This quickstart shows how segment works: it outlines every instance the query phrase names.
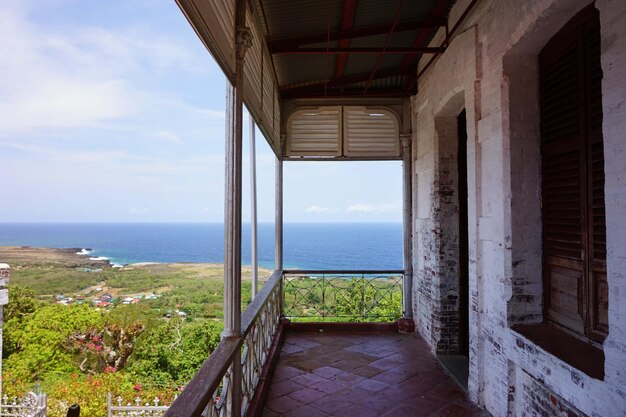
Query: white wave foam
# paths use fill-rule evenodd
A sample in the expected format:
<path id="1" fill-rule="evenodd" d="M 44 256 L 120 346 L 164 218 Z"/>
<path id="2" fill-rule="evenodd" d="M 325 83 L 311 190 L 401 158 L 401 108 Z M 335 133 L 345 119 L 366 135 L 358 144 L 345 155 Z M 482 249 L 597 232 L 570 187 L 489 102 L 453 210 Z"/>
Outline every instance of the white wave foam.
<path id="1" fill-rule="evenodd" d="M 124 266 L 123 264 L 115 263 L 113 263 L 112 266 L 112 268 L 123 268 Z"/>
<path id="2" fill-rule="evenodd" d="M 88 255 L 93 251 L 86 249 L 82 248 L 84 249 L 82 249 L 78 252 L 75 253 L 78 255 L 84 255 L 84 256 Z"/>
<path id="3" fill-rule="evenodd" d="M 107 257 L 91 257 L 88 259 L 96 261 L 102 261 L 109 260 L 109 258 Z"/>

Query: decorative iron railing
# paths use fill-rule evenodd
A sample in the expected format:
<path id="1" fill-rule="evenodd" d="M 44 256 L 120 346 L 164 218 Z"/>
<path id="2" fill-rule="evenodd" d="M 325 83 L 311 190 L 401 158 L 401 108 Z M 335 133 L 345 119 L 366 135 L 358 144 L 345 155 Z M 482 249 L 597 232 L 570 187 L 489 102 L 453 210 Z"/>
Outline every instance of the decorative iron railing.
<path id="1" fill-rule="evenodd" d="M 307 271 L 292 270 L 284 271 L 283 292 L 283 315 L 293 321 L 337 321 L 360 322 L 385 322 L 394 321 L 400 318 L 402 314 L 403 278 L 404 271 L 399 270 L 385 271 L 321 271 L 313 270 Z"/>
<path id="2" fill-rule="evenodd" d="M 45 393 L 39 393 L 29 392 L 21 397 L 14 397 L 10 398 L 6 395 L 3 396 L 0 405 L 0 416 L 5 417 L 46 417 L 47 413 L 47 398 Z"/>
<path id="3" fill-rule="evenodd" d="M 155 398 L 151 401 L 145 402 L 139 397 L 135 398 L 134 404 L 131 403 L 123 404 L 123 400 L 120 396 L 115 400 L 116 406 L 113 402 L 113 396 L 110 392 L 107 397 L 107 417 L 161 417 L 170 406 L 159 405 L 160 401 L 160 398 Z"/>
<path id="4" fill-rule="evenodd" d="M 191 381 L 165 413 L 165 417 L 183 416 L 188 417 L 241 417 L 232 412 L 239 407 L 241 416 L 245 414 L 251 402 L 260 379 L 261 374 L 280 321 L 282 271 L 275 271 L 242 315 L 241 337 L 224 338 Z M 239 380 L 234 380 L 238 372 L 233 372 L 233 360 L 241 356 L 241 372 Z M 234 398 L 233 392 L 240 392 L 239 398 Z M 235 383 L 240 385 L 241 389 L 234 390 Z"/>

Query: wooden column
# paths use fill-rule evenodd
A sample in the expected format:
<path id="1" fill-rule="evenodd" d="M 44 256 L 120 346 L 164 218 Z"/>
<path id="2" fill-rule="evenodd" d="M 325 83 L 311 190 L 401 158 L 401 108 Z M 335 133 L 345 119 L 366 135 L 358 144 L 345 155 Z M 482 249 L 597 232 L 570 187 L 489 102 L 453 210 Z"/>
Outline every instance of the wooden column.
<path id="1" fill-rule="evenodd" d="M 405 269 L 403 284 L 403 318 L 409 319 L 413 317 L 412 296 L 412 280 L 413 276 L 412 265 L 412 160 L 411 143 L 412 137 L 411 133 L 401 134 L 401 138 L 403 161 L 403 247 L 404 251 L 403 255 L 404 271 Z"/>
<path id="2" fill-rule="evenodd" d="M 224 324 L 223 339 L 241 337 L 241 239 L 242 207 L 242 132 L 243 100 L 243 81 L 244 59 L 246 52 L 252 44 L 252 37 L 250 29 L 245 26 L 246 1 L 242 0 L 237 0 L 235 17 L 236 51 L 236 63 L 234 84 L 228 83 L 227 92 L 227 114 L 225 164 L 225 209 L 224 288 Z M 242 376 L 240 351 L 235 356 L 230 370 L 231 388 L 228 415 L 241 417 L 241 386 Z"/>
<path id="3" fill-rule="evenodd" d="M 276 270 L 283 270 L 283 161 L 277 158 L 276 162 L 275 181 L 275 266 Z"/>
<path id="4" fill-rule="evenodd" d="M 251 114 L 249 115 L 250 143 L 250 179 L 251 195 L 250 199 L 251 203 L 251 270 L 252 292 L 252 298 L 254 299 L 258 291 L 258 249 L 257 226 L 257 192 L 256 169 L 255 133 L 255 129 L 256 125 Z"/>

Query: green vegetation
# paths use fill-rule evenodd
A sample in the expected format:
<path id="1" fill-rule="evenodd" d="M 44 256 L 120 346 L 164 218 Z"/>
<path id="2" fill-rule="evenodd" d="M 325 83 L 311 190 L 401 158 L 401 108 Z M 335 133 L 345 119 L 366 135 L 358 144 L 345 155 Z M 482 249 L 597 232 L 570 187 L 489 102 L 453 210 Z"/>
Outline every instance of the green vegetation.
<path id="1" fill-rule="evenodd" d="M 401 281 L 397 277 L 379 278 L 333 277 L 315 278 L 303 276 L 296 276 L 285 281 L 285 315 L 296 321 L 330 321 L 353 322 L 390 322 L 399 319 L 402 313 L 402 304 Z"/>
<path id="2" fill-rule="evenodd" d="M 39 263 L 29 266 L 27 262 L 14 263 L 9 260 L 13 267 L 9 290 L 10 302 L 5 308 L 3 361 L 4 394 L 21 395 L 38 384 L 48 394 L 49 416 L 64 416 L 70 403 L 81 404 L 81 416 L 105 416 L 107 392 L 123 397 L 125 403 L 140 395 L 147 399 L 158 397 L 167 405 L 179 388 L 189 381 L 219 342 L 222 329 L 223 271 L 222 266 L 202 264 L 146 264 L 117 269 L 108 267 L 88 268 L 83 265 L 66 266 L 61 263 Z M 242 299 L 244 307 L 251 301 L 250 281 L 243 282 Z M 96 304 L 103 295 L 111 295 L 111 304 L 97 309 Z M 137 303 L 123 304 L 127 297 L 133 298 Z M 57 303 L 61 293 L 67 305 Z M 262 271 L 261 276 L 269 276 L 269 271 Z M 244 271 L 245 280 L 250 271 Z"/>

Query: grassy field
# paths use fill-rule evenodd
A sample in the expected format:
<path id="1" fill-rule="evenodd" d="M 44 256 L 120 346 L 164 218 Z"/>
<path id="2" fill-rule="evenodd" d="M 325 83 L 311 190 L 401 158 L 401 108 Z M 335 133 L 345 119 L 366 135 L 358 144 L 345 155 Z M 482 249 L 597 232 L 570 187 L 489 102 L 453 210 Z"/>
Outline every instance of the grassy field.
<path id="1" fill-rule="evenodd" d="M 31 287 L 41 300 L 53 300 L 56 295 L 61 294 L 74 298 L 78 295 L 84 295 L 89 302 L 91 297 L 109 293 L 120 300 L 125 297 L 158 294 L 160 298 L 153 300 L 141 300 L 154 308 L 165 311 L 179 309 L 193 316 L 211 318 L 222 317 L 223 286 L 223 266 L 219 264 L 187 263 L 162 264 L 156 263 L 133 264 L 122 268 L 111 268 L 107 262 L 91 261 L 87 257 L 76 255 L 76 250 L 29 248 L 0 247 L 0 262 L 7 263 L 12 267 L 10 284 Z M 246 267 L 242 272 L 242 304 L 246 305 L 251 301 L 250 268 Z M 270 276 L 271 270 L 259 270 L 260 281 L 264 281 Z"/>

